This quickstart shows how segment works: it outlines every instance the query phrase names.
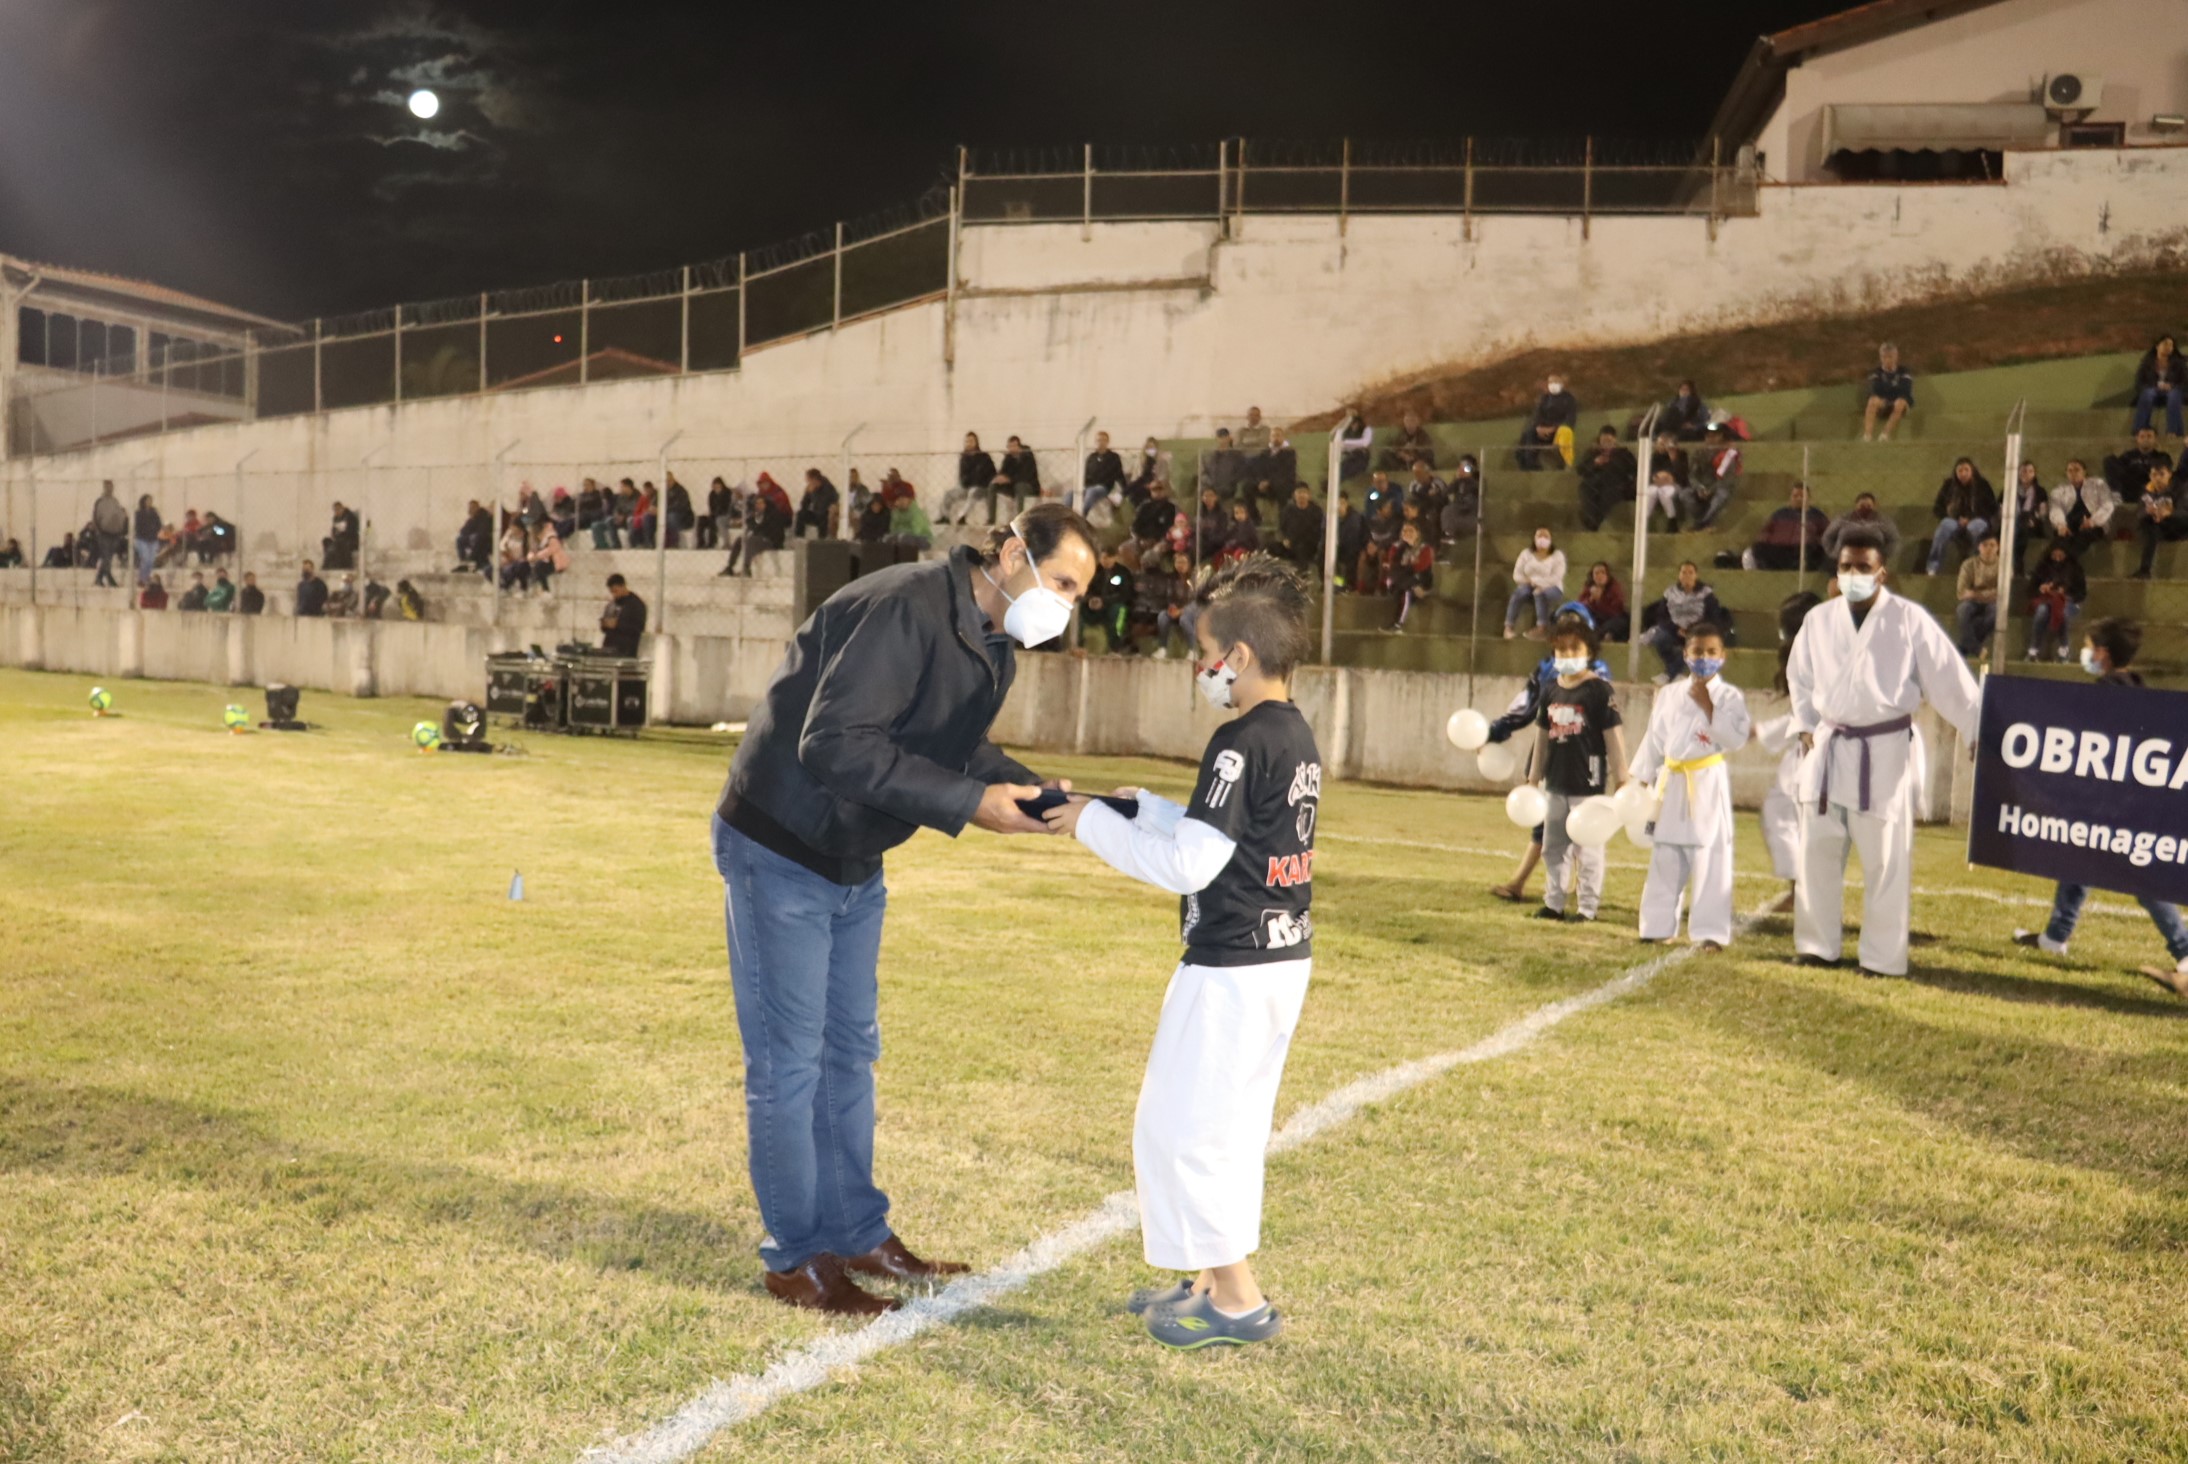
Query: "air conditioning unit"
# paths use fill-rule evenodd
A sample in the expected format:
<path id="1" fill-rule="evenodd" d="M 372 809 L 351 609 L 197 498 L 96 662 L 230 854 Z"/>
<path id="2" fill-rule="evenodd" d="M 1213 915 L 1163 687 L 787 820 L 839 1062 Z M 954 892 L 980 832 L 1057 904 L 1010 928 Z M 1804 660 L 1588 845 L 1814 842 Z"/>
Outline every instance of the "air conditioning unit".
<path id="1" fill-rule="evenodd" d="M 2100 103 L 2103 89 L 2103 77 L 2092 73 L 2059 72 L 2049 75 L 2043 84 L 2042 101 L 2048 112 L 2055 116 L 2085 116 L 2096 109 Z"/>

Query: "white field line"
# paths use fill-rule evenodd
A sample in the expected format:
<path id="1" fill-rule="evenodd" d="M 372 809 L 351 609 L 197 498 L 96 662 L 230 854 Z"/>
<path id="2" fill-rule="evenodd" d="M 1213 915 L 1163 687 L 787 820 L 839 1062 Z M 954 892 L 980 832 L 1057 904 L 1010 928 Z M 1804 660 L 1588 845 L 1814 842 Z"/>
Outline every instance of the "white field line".
<path id="1" fill-rule="evenodd" d="M 960 1279 L 939 1292 L 907 1300 L 905 1306 L 855 1330 L 833 1334 L 794 1350 L 761 1372 L 713 1382 L 651 1431 L 585 1450 L 580 1458 L 590 1464 L 681 1464 L 725 1430 L 756 1417 L 777 1402 L 821 1386 L 840 1371 L 1027 1286 L 1037 1278 L 1138 1228 L 1136 1194 L 1118 1190 L 1071 1224 L 1041 1237 L 993 1269 Z M 1358 1080 L 1293 1113 L 1269 1140 L 1268 1153 L 1282 1154 L 1352 1120 L 1367 1106 L 1383 1102 L 1463 1065 L 1489 1061 L 1521 1050 L 1561 1022 L 1631 993 L 1698 954 L 1698 946 L 1675 946 L 1580 994 L 1542 1006 L 1468 1047 L 1404 1062 Z M 1734 926 L 1737 937 L 1770 909 L 1766 905 L 1744 915 Z"/>
<path id="2" fill-rule="evenodd" d="M 1516 859 L 1517 853 L 1513 848 L 1493 848 L 1371 836 L 1318 833 L 1319 843 L 1349 843 L 1413 849 L 1504 860 Z M 2016 895 L 1975 887 L 1917 887 L 1911 893 L 1930 898 L 1974 899 L 2002 905 L 2051 908 L 2053 902 L 2049 898 Z M 2148 918 L 2146 912 L 2136 905 L 2093 901 L 2084 907 L 2084 913 L 2116 917 Z M 1772 872 L 1745 870 L 1735 872 L 1735 880 L 1780 882 Z M 1646 862 L 1606 861 L 1606 869 L 1645 872 L 1648 866 Z M 1846 889 L 1862 888 L 1862 880 L 1847 880 Z"/>

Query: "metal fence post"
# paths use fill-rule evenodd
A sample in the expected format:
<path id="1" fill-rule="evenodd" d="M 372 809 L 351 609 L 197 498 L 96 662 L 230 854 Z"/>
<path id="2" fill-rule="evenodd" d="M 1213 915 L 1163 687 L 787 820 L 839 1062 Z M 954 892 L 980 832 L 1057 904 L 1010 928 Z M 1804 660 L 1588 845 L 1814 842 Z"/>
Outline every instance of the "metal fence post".
<path id="1" fill-rule="evenodd" d="M 1217 212 L 1219 227 L 1227 231 L 1230 203 L 1229 162 L 1229 139 L 1222 139 L 1219 143 Z"/>
<path id="2" fill-rule="evenodd" d="M 833 257 L 833 307 L 832 326 L 840 327 L 842 320 L 842 270 L 844 235 L 844 225 L 840 220 L 835 227 L 835 243 Z"/>
<path id="3" fill-rule="evenodd" d="M 1478 671 L 1479 615 L 1484 567 L 1488 485 L 1487 473 L 1479 467 L 1492 459 L 1487 448 L 1477 449 L 1477 505 L 1473 529 L 1474 545 L 1474 570 L 1469 622 L 1468 701 L 1472 703 Z"/>
<path id="4" fill-rule="evenodd" d="M 1091 212 L 1093 167 L 1092 144 L 1084 144 L 1082 191 L 1082 242 L 1091 241 Z"/>
<path id="5" fill-rule="evenodd" d="M 1340 238 L 1346 235 L 1348 224 L 1349 198 L 1349 177 L 1351 149 L 1349 136 L 1343 140 L 1340 171 L 1340 192 L 1338 214 Z"/>
<path id="6" fill-rule="evenodd" d="M 740 251 L 737 257 L 738 283 L 737 340 L 737 354 L 738 366 L 741 371 L 746 348 L 747 296 L 747 277 L 745 252 Z"/>
<path id="7" fill-rule="evenodd" d="M 502 577 L 499 557 L 501 537 L 504 531 L 502 497 L 506 461 L 509 455 L 521 442 L 522 438 L 510 440 L 493 458 L 490 492 L 492 529 L 488 552 L 488 576 L 491 589 L 490 610 L 490 625 L 498 629 L 501 621 Z"/>
<path id="8" fill-rule="evenodd" d="M 1234 237 L 1242 235 L 1247 173 L 1246 141 L 1242 136 L 1239 140 L 1237 175 L 1233 201 L 1235 222 L 1232 232 Z"/>
<path id="9" fill-rule="evenodd" d="M 680 347 L 679 368 L 680 374 L 688 374 L 690 369 L 691 266 L 685 265 L 681 273 L 680 320 Z"/>
<path id="10" fill-rule="evenodd" d="M 589 278 L 581 281 L 579 384 L 586 384 L 589 372 L 589 329 L 590 295 Z"/>
<path id="11" fill-rule="evenodd" d="M 403 308 L 399 305 L 395 311 L 393 338 L 393 403 L 400 405 L 402 398 L 402 342 Z"/>
<path id="12" fill-rule="evenodd" d="M 316 414 L 324 411 L 322 359 L 323 319 L 315 318 L 313 322 L 312 361 L 313 391 L 313 409 Z M 165 374 L 163 369 L 163 384 Z"/>
<path id="13" fill-rule="evenodd" d="M 237 557 L 237 578 L 239 583 L 249 564 L 249 558 L 245 548 L 248 538 L 242 523 L 246 517 L 245 506 L 245 466 L 260 450 L 254 448 L 237 460 L 234 470 L 236 482 L 235 508 L 236 520 L 235 528 Z"/>
<path id="14" fill-rule="evenodd" d="M 680 429 L 660 445 L 656 455 L 660 497 L 656 504 L 655 532 L 656 536 L 656 603 L 653 614 L 653 627 L 656 638 L 658 673 L 665 679 L 666 671 L 664 642 L 660 638 L 666 634 L 666 613 L 668 602 L 666 583 L 666 552 L 671 530 L 667 515 L 668 451 L 685 433 Z"/>
<path id="15" fill-rule="evenodd" d="M 1801 481 L 1803 497 L 1800 514 L 1799 532 L 1800 536 L 1797 554 L 1797 588 L 1804 589 L 1807 570 L 1807 539 L 1806 534 L 1807 512 L 1813 500 L 1813 485 L 1810 478 L 1811 447 L 1804 442 L 1802 452 L 1802 470 Z"/>
<path id="16" fill-rule="evenodd" d="M 1593 140 L 1591 134 L 1585 139 L 1583 168 L 1582 235 L 1584 241 L 1591 239 L 1592 223 Z"/>
<path id="17" fill-rule="evenodd" d="M 849 480 L 851 469 L 851 445 L 854 439 L 864 431 L 866 424 L 862 421 L 843 438 L 839 448 L 839 496 L 838 507 L 841 517 L 838 537 L 847 541 L 856 537 L 849 495 Z M 869 492 L 877 491 L 869 484 Z"/>
<path id="18" fill-rule="evenodd" d="M 1474 139 L 1469 135 L 1465 140 L 1463 186 L 1462 222 L 1462 240 L 1472 242 L 1473 238 L 1472 225 L 1473 203 L 1475 187 L 1474 148 Z"/>
<path id="19" fill-rule="evenodd" d="M 2023 456 L 2026 401 L 2022 398 L 2009 413 L 2005 446 L 2004 481 L 2008 486 L 2003 505 L 1990 666 L 1992 673 L 2004 674 L 2011 663 L 2008 647 L 2008 622 L 2019 531 L 2019 469 Z"/>
<path id="20" fill-rule="evenodd" d="M 1711 241 L 1716 240 L 1721 208 L 1720 186 L 1721 182 L 1721 139 L 1713 135 L 1711 142 L 1711 173 L 1710 206 L 1708 221 L 1708 235 Z"/>
<path id="21" fill-rule="evenodd" d="M 959 236 L 961 224 L 961 191 L 952 187 L 949 198 L 950 215 L 947 243 L 944 351 L 945 368 L 954 366 L 959 265 Z"/>
<path id="22" fill-rule="evenodd" d="M 479 310 L 478 391 L 483 394 L 487 390 L 489 382 L 488 369 L 488 327 L 489 297 L 486 292 L 481 292 Z"/>
<path id="23" fill-rule="evenodd" d="M 1650 501 L 1650 447 L 1661 408 L 1660 404 L 1649 408 L 1638 429 L 1636 478 L 1635 534 L 1628 600 L 1634 621 L 1630 628 L 1627 675 L 1629 681 L 1638 681 L 1642 640 L 1641 614 L 1648 563 L 1648 524 Z"/>

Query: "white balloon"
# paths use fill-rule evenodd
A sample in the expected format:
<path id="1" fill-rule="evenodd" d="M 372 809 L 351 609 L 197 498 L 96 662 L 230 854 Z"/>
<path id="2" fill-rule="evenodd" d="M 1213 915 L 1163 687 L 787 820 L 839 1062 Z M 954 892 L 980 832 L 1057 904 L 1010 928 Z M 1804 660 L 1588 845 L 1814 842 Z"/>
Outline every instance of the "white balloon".
<path id="1" fill-rule="evenodd" d="M 411 113 L 420 120 L 428 120 L 437 115 L 440 105 L 438 96 L 432 90 L 420 88 L 412 92 L 407 99 L 407 106 Z"/>
<path id="2" fill-rule="evenodd" d="M 1507 743 L 1493 743 L 1480 747 L 1476 753 L 1478 770 L 1483 778 L 1492 782 L 1507 782 L 1516 774 L 1518 767 L 1517 757 Z"/>
<path id="3" fill-rule="evenodd" d="M 1506 814 L 1512 823 L 1521 828 L 1530 830 L 1544 821 L 1547 810 L 1547 798 L 1540 788 L 1531 784 L 1525 784 L 1512 789 L 1506 799 Z"/>
<path id="4" fill-rule="evenodd" d="M 1566 821 L 1566 832 L 1575 843 L 1591 848 L 1602 847 L 1620 830 L 1621 821 L 1614 799 L 1600 795 L 1583 800 L 1571 810 Z"/>
<path id="5" fill-rule="evenodd" d="M 1447 738 L 1461 751 L 1476 751 L 1487 745 L 1490 728 L 1488 719 L 1480 712 L 1470 708 L 1463 708 L 1453 713 L 1447 723 Z"/>
<path id="6" fill-rule="evenodd" d="M 1650 785 L 1637 781 L 1628 781 L 1619 788 L 1614 797 L 1622 823 L 1638 807 L 1646 807 L 1650 796 Z"/>

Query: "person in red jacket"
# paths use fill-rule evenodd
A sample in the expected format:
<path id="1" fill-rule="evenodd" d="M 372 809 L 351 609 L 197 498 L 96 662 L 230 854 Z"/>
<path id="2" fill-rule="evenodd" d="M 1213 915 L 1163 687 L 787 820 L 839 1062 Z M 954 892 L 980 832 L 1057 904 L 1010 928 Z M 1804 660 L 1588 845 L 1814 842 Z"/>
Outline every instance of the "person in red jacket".
<path id="1" fill-rule="evenodd" d="M 1418 521 L 1410 518 L 1403 523 L 1398 536 L 1384 553 L 1383 576 L 1392 598 L 1395 617 L 1388 633 L 1402 634 L 1415 599 L 1433 588 L 1434 549 L 1424 541 Z"/>
<path id="2" fill-rule="evenodd" d="M 1602 641 L 1623 643 L 1630 631 L 1630 613 L 1624 592 L 1607 562 L 1598 560 L 1590 569 L 1578 599 L 1593 619 Z"/>

